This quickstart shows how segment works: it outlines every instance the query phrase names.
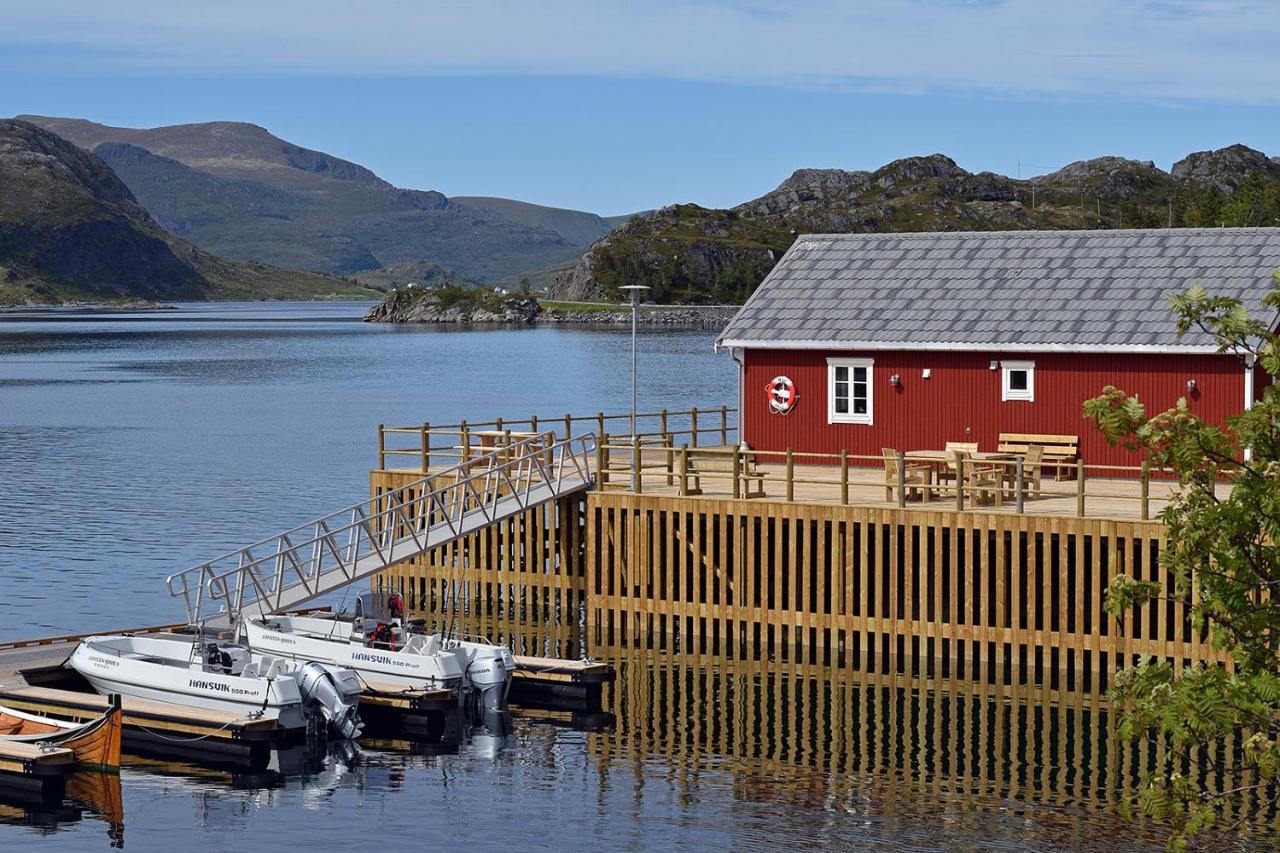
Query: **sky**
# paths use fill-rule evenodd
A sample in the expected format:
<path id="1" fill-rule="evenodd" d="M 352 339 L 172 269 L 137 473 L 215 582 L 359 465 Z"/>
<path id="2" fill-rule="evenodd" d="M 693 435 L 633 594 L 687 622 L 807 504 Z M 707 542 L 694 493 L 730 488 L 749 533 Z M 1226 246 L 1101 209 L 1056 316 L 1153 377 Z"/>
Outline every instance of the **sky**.
<path id="1" fill-rule="evenodd" d="M 799 168 L 873 169 L 897 157 L 943 152 L 970 170 L 1029 176 L 1104 153 L 1151 161 L 1166 169 L 1187 153 L 1241 142 L 1277 156 L 1280 146 L 1280 3 L 1275 0 L 873 0 L 704 0 L 697 2 L 598 0 L 362 0 L 113 1 L 108 3 L 0 0 L 0 116 L 27 113 L 81 117 L 113 125 L 142 126 L 217 120 L 253 121 L 289 141 L 359 162 L 396 185 L 460 195 L 496 195 L 611 215 L 687 201 L 720 208 L 758 197 Z"/>

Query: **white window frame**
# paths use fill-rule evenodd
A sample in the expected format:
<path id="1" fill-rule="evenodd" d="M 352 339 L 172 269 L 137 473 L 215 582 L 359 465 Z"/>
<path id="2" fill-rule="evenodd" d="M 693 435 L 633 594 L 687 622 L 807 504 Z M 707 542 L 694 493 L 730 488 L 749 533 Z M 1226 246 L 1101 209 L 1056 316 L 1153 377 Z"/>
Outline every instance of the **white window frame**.
<path id="1" fill-rule="evenodd" d="M 874 359 L 866 358 L 841 358 L 833 357 L 827 359 L 828 369 L 828 424 L 843 423 L 873 425 L 874 403 L 874 386 L 873 375 Z M 836 412 L 836 370 L 841 367 L 849 369 L 849 382 L 852 386 L 852 371 L 857 368 L 865 368 L 867 377 L 866 413 L 862 414 Z M 851 410 L 853 397 L 850 392 L 849 401 Z"/>
<path id="2" fill-rule="evenodd" d="M 1034 402 L 1035 374 L 1035 361 L 1001 361 L 1001 402 L 1014 401 Z M 1025 371 L 1027 376 L 1027 389 L 1014 389 L 1009 386 L 1012 371 Z"/>

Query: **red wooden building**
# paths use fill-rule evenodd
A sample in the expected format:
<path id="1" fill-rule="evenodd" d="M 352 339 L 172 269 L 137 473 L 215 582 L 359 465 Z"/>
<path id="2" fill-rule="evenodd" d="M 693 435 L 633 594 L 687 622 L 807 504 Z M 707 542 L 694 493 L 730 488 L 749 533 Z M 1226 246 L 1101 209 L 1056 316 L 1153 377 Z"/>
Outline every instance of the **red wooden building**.
<path id="1" fill-rule="evenodd" d="M 1112 384 L 1140 397 L 1150 412 L 1165 410 L 1183 396 L 1198 415 L 1218 423 L 1252 403 L 1272 379 L 1238 354 L 1221 354 L 1201 332 L 1177 336 L 1168 297 L 1198 282 L 1213 292 L 1240 297 L 1260 317 L 1262 300 L 1280 263 L 1280 229 L 1174 229 L 1113 231 L 815 235 L 799 238 L 723 332 L 716 347 L 731 350 L 739 364 L 742 439 L 756 449 L 876 455 L 886 446 L 901 450 L 942 449 L 948 441 L 978 442 L 980 450 L 995 450 L 1001 432 L 1079 435 L 1081 458 L 1092 465 L 1136 464 L 1133 453 L 1108 446 L 1081 414 L 1082 402 Z"/>

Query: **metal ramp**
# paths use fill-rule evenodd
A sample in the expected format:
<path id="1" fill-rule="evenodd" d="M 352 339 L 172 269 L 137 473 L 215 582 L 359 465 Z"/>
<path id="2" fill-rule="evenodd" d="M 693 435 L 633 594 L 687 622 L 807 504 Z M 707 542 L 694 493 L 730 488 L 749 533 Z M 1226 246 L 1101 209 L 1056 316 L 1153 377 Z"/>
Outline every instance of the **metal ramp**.
<path id="1" fill-rule="evenodd" d="M 220 616 L 232 620 L 287 610 L 374 575 L 392 566 L 534 507 L 592 487 L 594 480 L 589 463 L 595 448 L 594 434 L 560 440 L 548 432 L 481 454 L 368 501 L 364 501 L 167 577 L 170 595 L 183 598 L 191 625 Z"/>

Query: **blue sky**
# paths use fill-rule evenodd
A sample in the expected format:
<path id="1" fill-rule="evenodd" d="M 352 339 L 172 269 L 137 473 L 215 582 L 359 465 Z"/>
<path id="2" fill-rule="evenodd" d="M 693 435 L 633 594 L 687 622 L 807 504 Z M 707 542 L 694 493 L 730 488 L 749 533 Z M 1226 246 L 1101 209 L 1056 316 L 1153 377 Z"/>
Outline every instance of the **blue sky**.
<path id="1" fill-rule="evenodd" d="M 758 196 L 801 167 L 872 168 L 897 157 L 941 151 L 971 169 L 1033 175 L 1104 153 L 1150 160 L 1165 168 L 1187 152 L 1241 142 L 1280 155 L 1280 3 L 1240 0 L 1141 2 L 1137 0 L 880 0 L 876 2 L 614 2 L 610 0 L 473 0 L 467 4 L 371 0 L 354 7 L 333 0 L 156 4 L 133 0 L 100 3 L 0 1 L 0 114 L 36 113 L 85 117 L 110 124 L 141 126 L 219 119 L 253 121 L 294 142 L 361 162 L 397 185 L 461 194 L 499 195 L 611 214 L 685 201 L 723 207 Z"/>

